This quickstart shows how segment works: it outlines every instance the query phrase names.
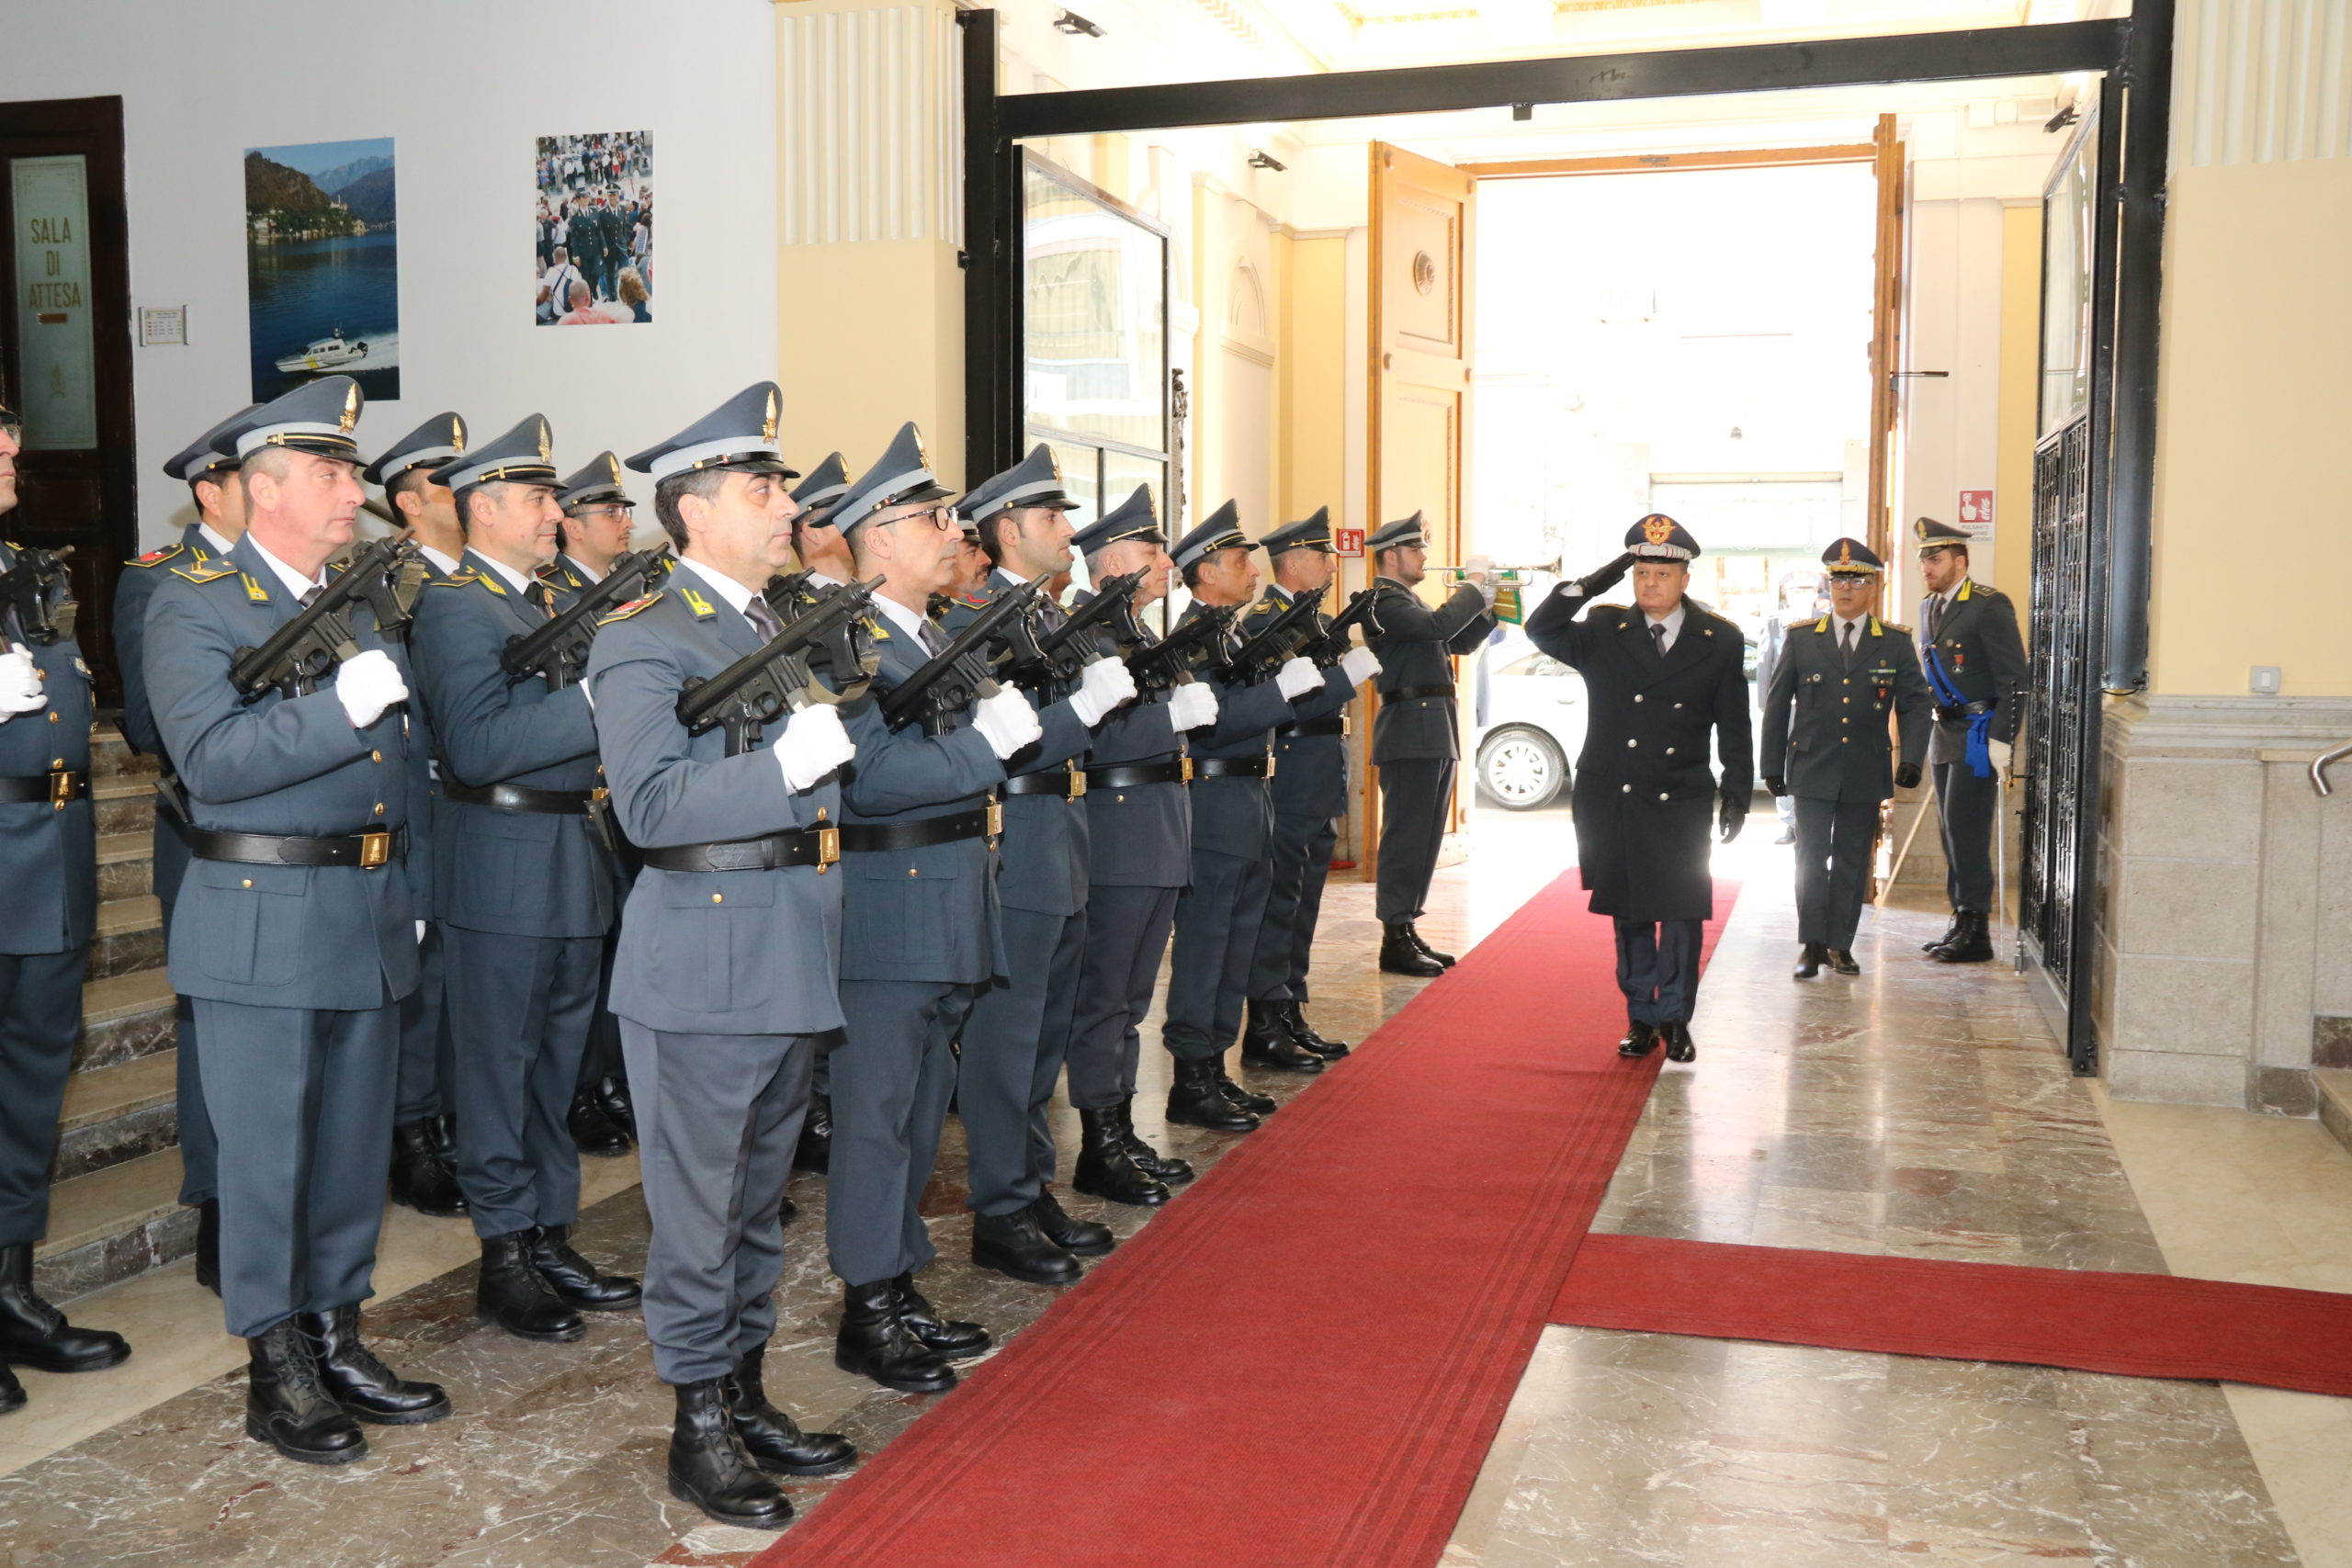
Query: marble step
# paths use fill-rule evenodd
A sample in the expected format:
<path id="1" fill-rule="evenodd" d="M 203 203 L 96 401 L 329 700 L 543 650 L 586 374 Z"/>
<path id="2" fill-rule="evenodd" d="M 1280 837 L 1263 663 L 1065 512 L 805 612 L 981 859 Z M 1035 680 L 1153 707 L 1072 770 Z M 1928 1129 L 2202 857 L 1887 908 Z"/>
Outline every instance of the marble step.
<path id="1" fill-rule="evenodd" d="M 2311 1077 L 2316 1097 L 2319 1121 L 2338 1143 L 2352 1152 L 2352 1069 L 2335 1068 L 2313 1068 Z"/>
<path id="2" fill-rule="evenodd" d="M 153 858 L 152 829 L 99 834 L 96 844 L 99 898 L 104 902 L 153 893 Z"/>
<path id="3" fill-rule="evenodd" d="M 74 1075 L 68 1080 L 51 1176 L 52 1187 L 153 1153 L 177 1144 L 176 1049 L 169 1049 Z"/>
<path id="4" fill-rule="evenodd" d="M 115 723 L 103 720 L 93 726 L 91 771 L 95 783 L 132 777 L 152 778 L 159 772 L 158 759 L 132 751 Z"/>
<path id="5" fill-rule="evenodd" d="M 177 1260 L 193 1251 L 198 1214 L 176 1201 L 182 1175 L 179 1150 L 174 1145 L 52 1186 L 48 1237 L 35 1248 L 36 1288 L 51 1302 L 62 1302 Z"/>
<path id="6" fill-rule="evenodd" d="M 102 835 L 150 832 L 156 804 L 153 777 L 118 777 L 93 780 L 92 793 L 98 832 Z"/>
<path id="7" fill-rule="evenodd" d="M 88 974 L 93 978 L 109 977 L 163 966 L 166 959 L 160 901 L 151 893 L 134 897 L 106 901 L 99 906 Z"/>
<path id="8" fill-rule="evenodd" d="M 88 980 L 84 987 L 84 1023 L 74 1059 L 75 1072 L 86 1072 L 173 1048 L 175 1039 L 175 1000 L 164 969 L 158 967 Z"/>

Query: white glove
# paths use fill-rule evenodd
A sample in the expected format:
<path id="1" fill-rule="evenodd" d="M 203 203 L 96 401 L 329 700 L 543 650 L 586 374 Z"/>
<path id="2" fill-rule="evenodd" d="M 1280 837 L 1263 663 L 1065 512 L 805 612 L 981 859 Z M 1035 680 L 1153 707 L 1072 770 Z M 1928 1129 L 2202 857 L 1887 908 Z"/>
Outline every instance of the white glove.
<path id="1" fill-rule="evenodd" d="M 811 788 L 854 756 L 856 747 L 847 735 L 837 708 L 828 705 L 813 704 L 793 714 L 774 749 L 786 787 L 797 793 Z"/>
<path id="2" fill-rule="evenodd" d="M 1123 661 L 1106 657 L 1085 666 L 1080 689 L 1069 698 L 1073 711 L 1090 729 L 1099 724 L 1110 712 L 1136 694 L 1136 685 Z"/>
<path id="3" fill-rule="evenodd" d="M 1383 667 L 1377 657 L 1365 648 L 1358 647 L 1350 649 L 1340 660 L 1340 669 L 1351 684 L 1359 686 L 1374 678 L 1382 671 Z"/>
<path id="4" fill-rule="evenodd" d="M 48 703 L 40 674 L 28 648 L 15 647 L 0 656 L 0 723 L 18 715 L 37 711 Z"/>
<path id="5" fill-rule="evenodd" d="M 1475 554 L 1463 564 L 1465 577 L 1480 592 L 1487 608 L 1492 609 L 1498 595 L 1498 586 L 1488 557 Z"/>
<path id="6" fill-rule="evenodd" d="M 1217 720 L 1218 704 L 1215 692 L 1204 682 L 1194 681 L 1178 684 L 1171 691 L 1169 705 L 1173 728 L 1178 733 L 1214 725 Z"/>
<path id="7" fill-rule="evenodd" d="M 1292 657 L 1276 671 L 1276 686 L 1284 699 L 1292 702 L 1322 687 L 1323 680 L 1320 671 L 1311 660 L 1302 657 Z"/>
<path id="8" fill-rule="evenodd" d="M 1987 738 L 1987 750 L 1997 778 L 2009 778 L 2013 750 L 2011 743 Z"/>
<path id="9" fill-rule="evenodd" d="M 974 723 L 1001 761 L 1042 738 L 1042 727 L 1034 709 L 1019 690 L 1007 686 L 978 702 L 974 708 Z"/>
<path id="10" fill-rule="evenodd" d="M 377 722 L 390 705 L 407 699 L 410 694 L 399 670 L 388 654 L 379 649 L 368 649 L 343 662 L 337 671 L 334 690 L 355 730 L 363 730 Z"/>
<path id="11" fill-rule="evenodd" d="M 416 942 L 421 944 L 425 939 L 427 933 L 428 922 L 421 919 L 414 921 Z"/>

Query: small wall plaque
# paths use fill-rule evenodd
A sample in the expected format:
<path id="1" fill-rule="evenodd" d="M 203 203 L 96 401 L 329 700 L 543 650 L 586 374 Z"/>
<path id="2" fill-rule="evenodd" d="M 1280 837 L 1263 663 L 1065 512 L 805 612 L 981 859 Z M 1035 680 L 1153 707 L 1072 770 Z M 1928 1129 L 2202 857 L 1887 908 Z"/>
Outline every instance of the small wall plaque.
<path id="1" fill-rule="evenodd" d="M 186 306 L 151 308 L 143 307 L 139 310 L 140 341 L 141 346 L 186 345 Z"/>

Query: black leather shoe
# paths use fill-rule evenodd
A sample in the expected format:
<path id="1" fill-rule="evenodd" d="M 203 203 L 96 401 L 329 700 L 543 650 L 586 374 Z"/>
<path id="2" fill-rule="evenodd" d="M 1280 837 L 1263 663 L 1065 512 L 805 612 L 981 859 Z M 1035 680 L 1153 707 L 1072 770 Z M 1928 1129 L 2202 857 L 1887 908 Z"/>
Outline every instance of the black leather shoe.
<path id="1" fill-rule="evenodd" d="M 988 1329 L 976 1323 L 944 1319 L 916 1288 L 910 1273 L 903 1273 L 890 1281 L 900 1322 L 925 1346 L 945 1359 L 965 1359 L 980 1354 L 992 1348 L 994 1342 Z"/>
<path id="2" fill-rule="evenodd" d="M 844 1288 L 843 1310 L 834 1354 L 836 1367 L 904 1393 L 942 1393 L 956 1386 L 956 1373 L 900 1319 L 894 1280 L 885 1280 Z"/>
<path id="3" fill-rule="evenodd" d="M 360 1421 L 390 1426 L 428 1424 L 451 1415 L 452 1404 L 440 1384 L 401 1379 L 362 1342 L 359 1332 L 360 1307 L 352 1303 L 323 1314 L 300 1314 L 292 1320 L 306 1345 L 324 1393 L 346 1414 Z"/>
<path id="4" fill-rule="evenodd" d="M 1939 948 L 1948 944 L 1958 935 L 1961 929 L 1962 914 L 1955 910 L 1945 932 L 1937 938 L 1921 944 L 1921 951 L 1931 954 Z"/>
<path id="5" fill-rule="evenodd" d="M 62 1314 L 35 1292 L 32 1281 L 32 1244 L 23 1243 L 0 1248 L 0 1362 L 58 1374 L 99 1371 L 119 1364 L 130 1355 L 130 1347 L 122 1337 L 110 1331 L 74 1327 Z"/>
<path id="6" fill-rule="evenodd" d="M 788 1226 L 796 1221 L 799 1213 L 799 1207 L 788 1195 L 780 1200 L 779 1217 L 779 1227 Z"/>
<path id="7" fill-rule="evenodd" d="M 1823 943 L 1806 942 L 1802 945 L 1800 961 L 1792 972 L 1792 977 L 1802 980 L 1816 977 L 1826 959 L 1826 953 Z"/>
<path id="8" fill-rule="evenodd" d="M 822 1173 L 828 1169 L 833 1126 L 829 1094 L 812 1092 L 795 1154 L 794 1164 L 796 1169 Z"/>
<path id="9" fill-rule="evenodd" d="M 1404 932 L 1407 939 L 1428 957 L 1448 969 L 1457 963 L 1455 955 L 1436 949 L 1419 933 L 1416 923 L 1407 921 L 1404 925 Z"/>
<path id="10" fill-rule="evenodd" d="M 1672 1021 L 1659 1026 L 1659 1033 L 1665 1043 L 1668 1060 L 1678 1063 L 1688 1063 L 1695 1060 L 1696 1049 L 1686 1022 Z"/>
<path id="11" fill-rule="evenodd" d="M 1384 923 L 1384 935 L 1378 957 L 1378 967 L 1382 972 L 1421 977 L 1433 977 L 1444 973 L 1445 965 L 1428 954 L 1412 938 L 1410 924 L 1407 923 Z"/>
<path id="12" fill-rule="evenodd" d="M 1288 1020 L 1278 1004 L 1246 1001 L 1247 1015 L 1242 1038 L 1242 1064 L 1248 1067 L 1309 1075 L 1320 1073 L 1325 1066 L 1322 1057 L 1303 1048 L 1291 1035 Z"/>
<path id="13" fill-rule="evenodd" d="M 28 1402 L 28 1396 L 21 1383 L 5 1365 L 0 1365 L 0 1415 L 10 1414 L 24 1407 Z"/>
<path id="14" fill-rule="evenodd" d="M 585 1326 L 579 1315 L 552 1292 L 533 1263 L 535 1227 L 482 1238 L 477 1314 L 527 1340 L 561 1343 L 575 1341 L 585 1336 Z"/>
<path id="15" fill-rule="evenodd" d="M 1028 1208 L 1002 1215 L 975 1214 L 971 1252 L 972 1262 L 1018 1280 L 1049 1286 L 1069 1285 L 1082 1277 L 1082 1269 L 1075 1257 L 1046 1235 Z"/>
<path id="16" fill-rule="evenodd" d="M 197 1205 L 198 1217 L 195 1253 L 195 1277 L 199 1285 L 218 1297 L 220 1293 L 219 1272 L 220 1224 L 218 1199 L 208 1199 Z"/>
<path id="17" fill-rule="evenodd" d="M 1278 1102 L 1269 1097 L 1252 1092 L 1234 1079 L 1226 1070 L 1224 1059 L 1221 1055 L 1211 1059 L 1216 1070 L 1218 1090 L 1230 1105 L 1262 1119 L 1272 1115 L 1278 1107 Z"/>
<path id="18" fill-rule="evenodd" d="M 1988 915 L 1981 912 L 1962 911 L 1959 916 L 1960 929 L 1949 942 L 1934 950 L 1930 955 L 1937 962 L 1948 964 L 1969 964 L 1989 962 L 1996 956 L 1990 938 Z"/>
<path id="19" fill-rule="evenodd" d="M 1323 1058 L 1329 1063 L 1350 1055 L 1351 1047 L 1347 1042 L 1330 1040 L 1321 1035 L 1304 1017 L 1301 1004 L 1294 999 L 1278 1003 L 1290 1028 L 1291 1037 L 1300 1047 Z"/>
<path id="20" fill-rule="evenodd" d="M 433 1217 L 450 1217 L 465 1213 L 468 1206 L 456 1180 L 453 1168 L 439 1147 L 435 1119 L 427 1118 L 394 1126 L 390 1181 L 390 1199 Z"/>
<path id="21" fill-rule="evenodd" d="M 855 1462 L 858 1451 L 846 1438 L 831 1432 L 803 1433 L 795 1421 L 770 1402 L 764 1392 L 762 1367 L 764 1347 L 745 1353 L 732 1375 L 721 1381 L 726 1407 L 741 1449 L 758 1469 L 770 1473 L 811 1476 L 833 1473 Z"/>
<path id="22" fill-rule="evenodd" d="M 1081 1142 L 1071 1181 L 1076 1190 L 1120 1203 L 1155 1208 L 1167 1202 L 1170 1195 L 1165 1184 L 1141 1168 L 1120 1136 L 1115 1110 L 1080 1110 Z"/>
<path id="23" fill-rule="evenodd" d="M 1131 1097 L 1113 1109 L 1117 1137 L 1136 1168 L 1150 1177 L 1172 1188 L 1189 1183 L 1195 1179 L 1196 1172 L 1188 1161 L 1173 1156 L 1161 1154 L 1139 1134 L 1134 1126 L 1132 1111 L 1133 1100 Z"/>
<path id="24" fill-rule="evenodd" d="M 631 1146 L 629 1139 L 607 1114 L 590 1087 L 582 1087 L 575 1091 L 567 1116 L 568 1130 L 577 1150 L 582 1156 L 609 1157 L 626 1154 Z"/>
<path id="25" fill-rule="evenodd" d="M 1108 1226 L 1098 1223 L 1080 1220 L 1066 1213 L 1049 1189 L 1032 1201 L 1027 1212 L 1044 1235 L 1062 1250 L 1079 1258 L 1106 1255 L 1117 1246 L 1114 1234 Z"/>
<path id="26" fill-rule="evenodd" d="M 367 1457 L 368 1445 L 355 1421 L 323 1389 L 307 1341 L 289 1318 L 248 1341 L 250 1354 L 245 1426 L 248 1437 L 269 1445 L 287 1459 L 315 1465 L 342 1465 Z"/>
<path id="27" fill-rule="evenodd" d="M 1828 965 L 1838 975 L 1849 976 L 1858 976 L 1860 972 L 1860 967 L 1849 950 L 1827 949 L 1826 955 Z"/>
<path id="28" fill-rule="evenodd" d="M 711 1379 L 676 1386 L 676 1411 L 667 1465 L 671 1495 L 695 1506 L 715 1521 L 746 1529 L 780 1529 L 793 1518 L 792 1506 L 780 1491 L 754 1467 L 739 1438 L 729 1411 L 722 1379 Z"/>
<path id="29" fill-rule="evenodd" d="M 637 1136 L 633 1100 L 627 1078 L 620 1076 L 606 1076 L 598 1079 L 593 1089 L 598 1102 L 607 1117 L 633 1142 Z"/>
<path id="30" fill-rule="evenodd" d="M 1173 1059 L 1174 1079 L 1169 1096 L 1165 1117 L 1171 1123 L 1199 1127 L 1216 1132 L 1243 1133 L 1253 1131 L 1261 1124 L 1258 1117 L 1229 1101 L 1220 1087 L 1224 1081 L 1217 1058 L 1177 1058 Z"/>
<path id="31" fill-rule="evenodd" d="M 584 1311 L 619 1311 L 632 1309 L 641 1303 L 642 1292 L 638 1280 L 600 1271 L 569 1244 L 569 1225 L 537 1226 L 530 1245 L 531 1263 L 554 1294 L 567 1306 Z"/>
<path id="32" fill-rule="evenodd" d="M 457 1157 L 455 1136 L 456 1118 L 454 1112 L 445 1111 L 426 1119 L 431 1129 L 434 1146 L 445 1164 L 454 1172 Z"/>
<path id="33" fill-rule="evenodd" d="M 1647 1055 L 1660 1042 L 1655 1026 L 1645 1022 L 1630 1022 L 1626 1032 L 1619 1043 L 1618 1053 L 1621 1056 L 1636 1058 Z"/>

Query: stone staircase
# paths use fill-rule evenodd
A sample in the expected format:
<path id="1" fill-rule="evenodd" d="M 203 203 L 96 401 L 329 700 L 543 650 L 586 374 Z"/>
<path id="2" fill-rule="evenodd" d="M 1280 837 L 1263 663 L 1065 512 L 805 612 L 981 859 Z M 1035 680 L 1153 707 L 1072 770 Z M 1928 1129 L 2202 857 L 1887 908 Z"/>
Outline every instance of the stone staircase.
<path id="1" fill-rule="evenodd" d="M 197 1214 L 180 1207 L 175 999 L 164 971 L 164 937 L 151 880 L 155 759 L 134 755 L 112 725 L 102 723 L 93 734 L 93 763 L 100 904 L 85 996 L 84 1027 L 65 1097 L 60 1139 L 51 1174 L 51 1210 L 48 1238 L 35 1249 L 37 1286 L 51 1300 L 66 1300 L 182 1258 L 193 1250 Z"/>

